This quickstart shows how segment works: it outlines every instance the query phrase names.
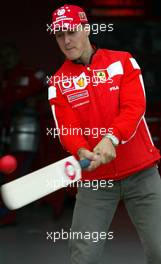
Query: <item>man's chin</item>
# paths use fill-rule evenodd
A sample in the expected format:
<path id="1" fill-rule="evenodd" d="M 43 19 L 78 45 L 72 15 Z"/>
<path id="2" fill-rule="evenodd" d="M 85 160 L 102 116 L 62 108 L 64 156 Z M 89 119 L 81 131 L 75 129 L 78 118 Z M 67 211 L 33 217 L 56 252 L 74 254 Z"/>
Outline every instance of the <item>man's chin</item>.
<path id="1" fill-rule="evenodd" d="M 70 55 L 66 56 L 67 59 L 72 60 L 78 60 L 80 58 L 78 56 Z"/>

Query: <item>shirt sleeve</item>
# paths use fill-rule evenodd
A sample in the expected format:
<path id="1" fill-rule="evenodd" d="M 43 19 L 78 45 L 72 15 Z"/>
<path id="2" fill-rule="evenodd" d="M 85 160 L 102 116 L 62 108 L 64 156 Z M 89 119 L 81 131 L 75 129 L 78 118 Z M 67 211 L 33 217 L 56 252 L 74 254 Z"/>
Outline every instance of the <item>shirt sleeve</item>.
<path id="1" fill-rule="evenodd" d="M 78 158 L 77 153 L 78 149 L 81 148 L 85 148 L 89 150 L 91 150 L 90 146 L 86 140 L 83 135 L 83 130 L 81 127 L 80 121 L 77 117 L 76 113 L 72 108 L 65 97 L 61 92 L 59 88 L 60 87 L 50 86 L 48 89 L 48 97 L 52 110 L 52 111 L 56 126 L 58 135 L 61 143 L 68 152 L 69 152 L 77 158 Z"/>
<path id="2" fill-rule="evenodd" d="M 108 129 L 108 132 L 116 136 L 122 144 L 127 142 L 134 136 L 141 121 L 144 115 L 146 106 L 146 102 L 144 85 L 142 76 L 140 68 L 138 64 L 135 59 L 131 56 L 132 55 L 128 53 L 125 61 L 123 77 L 122 78 L 120 88 L 120 109 L 119 114 L 114 120 L 111 125 Z"/>

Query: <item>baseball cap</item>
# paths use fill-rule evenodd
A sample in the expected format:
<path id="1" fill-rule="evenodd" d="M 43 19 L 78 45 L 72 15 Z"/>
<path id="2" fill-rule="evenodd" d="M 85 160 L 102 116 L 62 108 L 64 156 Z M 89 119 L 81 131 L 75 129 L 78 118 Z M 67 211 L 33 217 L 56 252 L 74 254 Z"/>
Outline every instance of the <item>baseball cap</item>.
<path id="1" fill-rule="evenodd" d="M 86 15 L 86 14 L 82 8 L 78 6 L 74 5 L 69 5 L 65 4 L 65 5 L 55 10 L 52 14 L 52 25 L 54 33 L 59 29 L 62 28 L 73 29 L 80 24 L 84 24 L 88 23 L 88 21 Z"/>

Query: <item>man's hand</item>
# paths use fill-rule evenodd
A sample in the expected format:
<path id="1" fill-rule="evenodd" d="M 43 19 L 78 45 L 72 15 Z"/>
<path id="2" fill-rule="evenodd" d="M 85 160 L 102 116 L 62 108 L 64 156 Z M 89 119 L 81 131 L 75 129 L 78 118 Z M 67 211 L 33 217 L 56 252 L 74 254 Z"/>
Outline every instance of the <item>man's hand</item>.
<path id="1" fill-rule="evenodd" d="M 115 148 L 112 143 L 111 140 L 105 137 L 96 145 L 96 146 L 93 151 L 95 154 L 100 155 L 101 163 L 104 164 L 108 163 L 114 159 L 116 158 L 116 153 Z"/>
<path id="2" fill-rule="evenodd" d="M 94 170 L 101 165 L 101 162 L 100 155 L 95 154 L 95 153 L 88 150 L 84 148 L 80 148 L 77 153 L 81 160 L 83 159 L 87 159 L 91 160 L 91 164 L 90 165 L 86 170 L 88 171 L 92 171 Z"/>
<path id="3" fill-rule="evenodd" d="M 79 155 L 80 159 L 84 159 L 86 158 L 92 161 L 90 165 L 86 170 L 88 171 L 92 171 L 94 170 L 102 164 L 104 164 L 108 163 L 114 159 L 116 158 L 116 153 L 115 148 L 112 143 L 110 139 L 106 138 L 103 138 L 96 146 L 93 150 L 93 152 L 90 151 L 84 148 L 80 148 L 78 151 L 78 157 Z"/>

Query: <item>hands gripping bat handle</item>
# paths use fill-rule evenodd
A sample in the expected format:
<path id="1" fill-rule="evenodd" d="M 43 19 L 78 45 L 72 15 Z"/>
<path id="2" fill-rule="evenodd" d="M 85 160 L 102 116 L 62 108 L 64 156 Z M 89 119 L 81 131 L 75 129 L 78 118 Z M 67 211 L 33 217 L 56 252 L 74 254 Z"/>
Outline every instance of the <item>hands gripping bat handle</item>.
<path id="1" fill-rule="evenodd" d="M 84 169 L 88 168 L 91 162 L 91 160 L 87 159 L 82 159 L 84 160 L 80 160 L 79 163 L 82 169 Z"/>

